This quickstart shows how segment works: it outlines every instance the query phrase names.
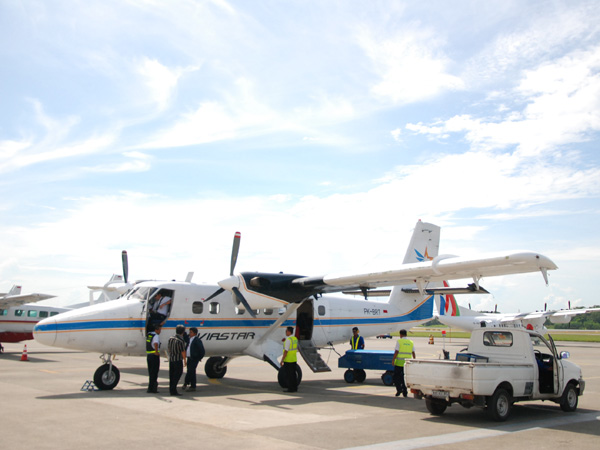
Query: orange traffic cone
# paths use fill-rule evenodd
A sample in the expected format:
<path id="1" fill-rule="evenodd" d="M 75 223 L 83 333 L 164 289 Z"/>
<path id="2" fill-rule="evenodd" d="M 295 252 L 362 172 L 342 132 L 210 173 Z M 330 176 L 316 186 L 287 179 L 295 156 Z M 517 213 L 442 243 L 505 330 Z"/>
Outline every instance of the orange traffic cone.
<path id="1" fill-rule="evenodd" d="M 28 361 L 27 350 L 27 346 L 25 343 L 23 351 L 21 358 L 21 361 Z"/>

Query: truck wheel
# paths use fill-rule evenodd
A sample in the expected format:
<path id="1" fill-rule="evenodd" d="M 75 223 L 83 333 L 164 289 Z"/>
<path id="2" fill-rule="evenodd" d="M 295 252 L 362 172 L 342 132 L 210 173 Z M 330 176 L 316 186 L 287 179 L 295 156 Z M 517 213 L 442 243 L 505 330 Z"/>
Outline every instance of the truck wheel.
<path id="1" fill-rule="evenodd" d="M 386 371 L 381 377 L 383 383 L 387 386 L 391 386 L 394 384 L 393 381 L 393 371 Z"/>
<path id="2" fill-rule="evenodd" d="M 353 372 L 355 372 L 355 376 L 356 382 L 361 383 L 365 381 L 366 377 L 366 372 L 362 369 L 357 369 Z"/>
<path id="3" fill-rule="evenodd" d="M 568 412 L 574 412 L 578 405 L 578 396 L 576 388 L 573 383 L 569 383 L 565 388 L 560 401 L 560 406 L 563 411 Z"/>
<path id="4" fill-rule="evenodd" d="M 508 417 L 510 413 L 512 402 L 512 398 L 508 391 L 502 388 L 498 388 L 488 402 L 487 407 L 488 412 L 493 420 L 498 421 L 505 421 Z"/>
<path id="5" fill-rule="evenodd" d="M 427 409 L 432 415 L 436 415 L 437 416 L 442 415 L 445 411 L 447 407 L 447 405 L 445 401 L 433 399 L 429 397 L 427 398 L 426 399 L 426 405 Z"/>
<path id="6" fill-rule="evenodd" d="M 355 380 L 356 379 L 354 371 L 350 369 L 349 369 L 345 371 L 344 376 L 344 380 L 348 383 L 353 383 Z"/>
<path id="7" fill-rule="evenodd" d="M 112 366 L 112 367 L 108 364 L 104 364 L 97 369 L 94 375 L 94 383 L 98 389 L 103 390 L 112 390 L 119 383 L 120 377 L 120 373 L 116 366 Z"/>

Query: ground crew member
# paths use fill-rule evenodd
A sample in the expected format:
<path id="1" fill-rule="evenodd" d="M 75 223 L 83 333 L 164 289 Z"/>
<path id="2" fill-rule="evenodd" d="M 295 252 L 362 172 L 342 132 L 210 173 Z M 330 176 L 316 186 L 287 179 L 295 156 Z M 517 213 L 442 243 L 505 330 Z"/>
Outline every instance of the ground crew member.
<path id="1" fill-rule="evenodd" d="M 408 339 L 406 330 L 402 329 L 400 332 L 400 338 L 397 342 L 394 355 L 393 354 L 394 373 L 393 380 L 396 387 L 396 392 L 395 396 L 399 396 L 402 392 L 403 397 L 407 397 L 408 391 L 404 379 L 404 367 L 406 359 L 416 358 L 414 350 L 414 343 Z"/>
<path id="2" fill-rule="evenodd" d="M 359 335 L 359 328 L 355 327 L 352 329 L 353 335 L 350 339 L 350 343 L 352 351 L 353 350 L 364 349 L 365 346 L 363 337 Z"/>
<path id="3" fill-rule="evenodd" d="M 286 380 L 287 388 L 284 392 L 296 392 L 298 387 L 297 372 L 297 355 L 298 339 L 293 334 L 294 330 L 293 327 L 287 327 L 286 332 L 286 338 L 284 341 L 284 348 L 281 361 L 282 369 L 284 372 L 284 379 Z"/>
<path id="4" fill-rule="evenodd" d="M 149 381 L 147 393 L 158 393 L 158 384 L 157 380 L 160 366 L 160 336 L 161 329 L 160 325 L 156 326 L 150 325 L 146 339 L 146 344 L 147 362 L 149 377 Z"/>
<path id="5" fill-rule="evenodd" d="M 196 374 L 196 369 L 199 363 L 205 355 L 205 351 L 203 343 L 198 335 L 198 331 L 196 327 L 191 327 L 189 330 L 190 339 L 188 344 L 186 353 L 187 355 L 187 371 L 183 387 L 184 390 L 192 391 L 196 391 L 196 385 L 197 381 Z"/>

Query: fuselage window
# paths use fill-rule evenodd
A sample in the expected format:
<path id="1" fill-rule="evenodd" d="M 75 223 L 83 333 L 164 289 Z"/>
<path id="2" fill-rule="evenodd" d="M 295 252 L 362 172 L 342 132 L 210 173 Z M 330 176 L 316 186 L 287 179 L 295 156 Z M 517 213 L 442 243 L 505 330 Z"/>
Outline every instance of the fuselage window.
<path id="1" fill-rule="evenodd" d="M 202 314 L 203 310 L 203 307 L 204 303 L 202 302 L 193 302 L 192 307 L 192 312 L 195 314 Z"/>
<path id="2" fill-rule="evenodd" d="M 29 317 L 37 317 L 37 313 L 39 313 L 35 310 L 28 310 L 27 315 Z"/>
<path id="3" fill-rule="evenodd" d="M 210 303 L 209 312 L 212 314 L 219 314 L 220 310 L 220 304 L 217 302 L 212 302 Z"/>
<path id="4" fill-rule="evenodd" d="M 245 310 L 237 307 L 235 309 L 236 315 L 243 315 L 245 312 Z"/>
<path id="5" fill-rule="evenodd" d="M 48 311 L 41 311 L 39 312 L 39 316 L 40 318 L 44 318 L 48 317 Z"/>
<path id="6" fill-rule="evenodd" d="M 320 316 L 324 316 L 326 313 L 326 309 L 324 305 L 319 305 L 318 308 L 318 313 Z"/>
<path id="7" fill-rule="evenodd" d="M 19 317 L 24 315 L 24 310 L 17 309 L 16 311 L 15 309 L 15 316 Z"/>
<path id="8" fill-rule="evenodd" d="M 0 315 L 5 316 L 8 314 L 8 310 L 6 309 L 0 309 Z"/>
<path id="9" fill-rule="evenodd" d="M 59 313 L 55 311 L 51 311 L 50 314 L 50 316 L 54 316 L 58 314 L 59 314 Z"/>
<path id="10" fill-rule="evenodd" d="M 264 309 L 264 314 L 267 315 L 272 315 L 274 311 L 273 309 Z"/>

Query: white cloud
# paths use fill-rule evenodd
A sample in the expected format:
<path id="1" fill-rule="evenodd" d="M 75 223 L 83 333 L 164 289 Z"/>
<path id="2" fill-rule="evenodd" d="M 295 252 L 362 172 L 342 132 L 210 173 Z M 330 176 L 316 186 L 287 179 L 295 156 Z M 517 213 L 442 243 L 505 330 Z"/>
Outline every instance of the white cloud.
<path id="1" fill-rule="evenodd" d="M 464 90 L 464 85 L 460 77 L 449 73 L 450 60 L 443 54 L 439 40 L 433 31 L 411 27 L 404 27 L 402 31 L 390 36 L 379 37 L 375 31 L 363 30 L 359 37 L 359 44 L 364 50 L 367 56 L 371 59 L 379 80 L 371 88 L 372 92 L 377 96 L 387 101 L 398 104 L 410 103 L 430 98 L 448 90 Z"/>

